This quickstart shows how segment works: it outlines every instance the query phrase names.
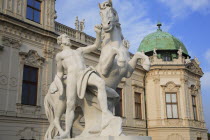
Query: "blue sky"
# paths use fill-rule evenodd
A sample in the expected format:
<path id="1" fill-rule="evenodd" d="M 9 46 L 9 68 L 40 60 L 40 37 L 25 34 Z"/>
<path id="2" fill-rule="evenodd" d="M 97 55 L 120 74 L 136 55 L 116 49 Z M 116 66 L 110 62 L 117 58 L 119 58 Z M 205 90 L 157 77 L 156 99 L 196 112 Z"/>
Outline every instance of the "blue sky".
<path id="1" fill-rule="evenodd" d="M 130 50 L 133 54 L 137 50 L 141 41 L 144 37 L 150 33 L 155 32 L 157 28 L 156 25 L 157 21 L 161 21 L 163 25 L 162 29 L 170 33 L 181 40 L 187 48 L 189 53 L 192 58 L 197 57 L 201 63 L 201 66 L 205 74 L 201 80 L 202 84 L 202 90 L 203 102 L 205 118 L 207 124 L 207 128 L 210 129 L 210 0 L 113 0 L 114 6 L 118 12 L 122 26 L 122 30 L 125 38 L 130 41 L 131 46 Z M 85 19 L 85 30 L 84 32 L 90 35 L 95 36 L 93 28 L 95 24 L 100 24 L 100 19 L 98 5 L 99 2 L 103 2 L 105 0 L 57 0 L 56 3 L 57 17 L 58 15 L 57 21 L 64 24 L 74 28 L 75 17 L 78 16 L 80 20 Z"/>

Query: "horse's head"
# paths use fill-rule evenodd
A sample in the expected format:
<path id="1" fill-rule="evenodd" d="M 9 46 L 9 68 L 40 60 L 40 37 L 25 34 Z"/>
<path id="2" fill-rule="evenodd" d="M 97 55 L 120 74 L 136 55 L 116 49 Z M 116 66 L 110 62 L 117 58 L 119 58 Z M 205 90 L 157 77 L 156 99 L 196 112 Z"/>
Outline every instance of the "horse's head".
<path id="1" fill-rule="evenodd" d="M 105 2 L 101 4 L 99 4 L 100 11 L 100 15 L 102 20 L 102 26 L 104 31 L 107 32 L 111 31 L 115 25 L 119 25 L 119 19 L 117 11 L 112 7 L 112 0 L 107 1 L 109 2 Z"/>

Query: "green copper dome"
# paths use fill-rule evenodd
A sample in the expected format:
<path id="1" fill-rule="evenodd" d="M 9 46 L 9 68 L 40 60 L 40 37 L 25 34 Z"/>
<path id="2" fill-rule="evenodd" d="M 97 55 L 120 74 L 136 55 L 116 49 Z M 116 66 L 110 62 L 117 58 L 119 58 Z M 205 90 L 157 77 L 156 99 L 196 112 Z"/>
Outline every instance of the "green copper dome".
<path id="1" fill-rule="evenodd" d="M 146 36 L 141 43 L 139 48 L 138 51 L 144 51 L 145 53 L 153 51 L 155 48 L 158 51 L 165 51 L 163 50 L 171 51 L 175 51 L 179 49 L 181 47 L 183 51 L 183 55 L 184 54 L 188 56 L 188 52 L 186 48 L 182 42 L 178 39 L 176 38 L 172 35 L 166 32 L 164 32 L 160 29 L 161 23 L 158 23 L 157 25 L 159 28 L 157 31 Z"/>

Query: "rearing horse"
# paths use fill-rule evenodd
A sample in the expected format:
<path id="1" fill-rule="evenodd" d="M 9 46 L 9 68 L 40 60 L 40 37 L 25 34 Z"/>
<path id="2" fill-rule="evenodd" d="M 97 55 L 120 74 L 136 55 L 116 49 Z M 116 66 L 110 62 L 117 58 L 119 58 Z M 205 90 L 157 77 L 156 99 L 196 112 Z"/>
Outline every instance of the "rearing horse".
<path id="1" fill-rule="evenodd" d="M 121 27 L 119 22 L 119 18 L 116 10 L 113 8 L 111 0 L 108 1 L 101 4 L 99 4 L 100 11 L 100 15 L 102 20 L 102 25 L 104 33 L 104 37 L 102 47 L 101 54 L 98 65 L 96 67 L 97 70 L 101 76 L 105 81 L 106 85 L 111 88 L 116 89 L 116 88 L 124 76 L 126 78 L 132 77 L 131 76 L 137 64 L 138 59 L 143 59 L 143 63 L 142 65 L 144 69 L 148 71 L 150 67 L 150 62 L 148 56 L 141 52 L 137 52 L 133 57 L 134 58 L 130 59 L 130 54 L 128 50 L 129 48 L 124 39 L 121 31 Z"/>

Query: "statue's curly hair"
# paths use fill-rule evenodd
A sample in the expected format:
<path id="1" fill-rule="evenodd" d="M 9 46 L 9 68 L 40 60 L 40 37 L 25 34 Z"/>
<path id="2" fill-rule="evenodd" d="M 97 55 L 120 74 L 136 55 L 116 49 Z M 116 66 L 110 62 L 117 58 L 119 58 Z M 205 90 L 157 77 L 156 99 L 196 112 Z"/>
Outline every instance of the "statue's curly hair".
<path id="1" fill-rule="evenodd" d="M 62 43 L 62 38 L 69 35 L 66 34 L 64 34 L 60 35 L 58 38 L 57 36 L 57 41 L 58 45 L 61 45 Z"/>

